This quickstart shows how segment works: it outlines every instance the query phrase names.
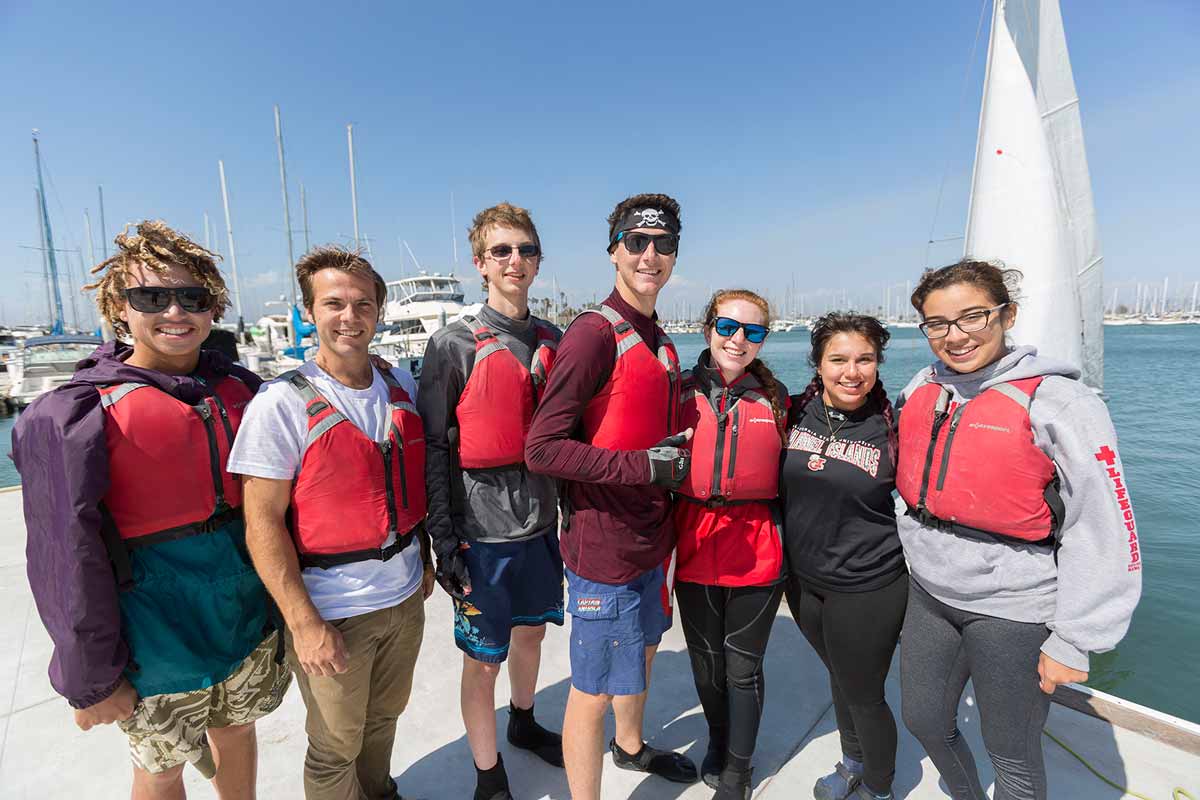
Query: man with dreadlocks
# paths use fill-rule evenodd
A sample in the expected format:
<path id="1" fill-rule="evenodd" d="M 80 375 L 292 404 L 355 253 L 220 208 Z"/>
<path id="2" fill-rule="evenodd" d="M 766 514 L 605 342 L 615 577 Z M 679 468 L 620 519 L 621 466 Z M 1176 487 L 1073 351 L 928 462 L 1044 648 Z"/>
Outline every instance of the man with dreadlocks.
<path id="1" fill-rule="evenodd" d="M 22 476 L 29 580 L 40 615 L 54 643 L 49 672 L 52 686 L 70 702 L 80 729 L 115 722 L 128 735 L 134 768 L 134 798 L 183 798 L 183 764 L 190 762 L 213 783 L 219 797 L 254 797 L 257 754 L 254 721 L 278 707 L 291 678 L 277 658 L 277 634 L 269 629 L 266 592 L 246 554 L 239 479 L 226 470 L 226 460 L 244 409 L 260 383 L 256 376 L 201 345 L 228 303 L 228 293 L 212 254 L 159 221 L 146 221 L 116 237 L 117 254 L 94 269 L 104 275 L 93 286 L 101 314 L 124 341 L 108 342 L 78 364 L 73 380 L 33 402 L 13 431 L 13 458 Z"/>

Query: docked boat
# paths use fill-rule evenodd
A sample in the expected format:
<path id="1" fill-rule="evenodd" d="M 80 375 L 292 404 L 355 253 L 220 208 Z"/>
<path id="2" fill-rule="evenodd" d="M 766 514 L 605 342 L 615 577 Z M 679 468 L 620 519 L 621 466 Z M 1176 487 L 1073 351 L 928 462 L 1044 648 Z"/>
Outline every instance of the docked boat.
<path id="1" fill-rule="evenodd" d="M 422 273 L 416 276 L 408 277 L 387 283 L 387 292 L 382 323 L 371 350 L 396 364 L 405 364 L 422 357 L 429 338 L 434 332 L 459 316 L 464 311 L 464 292 L 461 281 L 453 274 L 447 275 Z"/>
<path id="2" fill-rule="evenodd" d="M 74 373 L 76 363 L 91 354 L 103 342 L 99 337 L 87 335 L 53 335 L 26 339 L 18 352 L 9 362 L 10 385 L 8 391 L 11 404 L 19 409 L 27 406 L 42 394 L 68 381 Z"/>

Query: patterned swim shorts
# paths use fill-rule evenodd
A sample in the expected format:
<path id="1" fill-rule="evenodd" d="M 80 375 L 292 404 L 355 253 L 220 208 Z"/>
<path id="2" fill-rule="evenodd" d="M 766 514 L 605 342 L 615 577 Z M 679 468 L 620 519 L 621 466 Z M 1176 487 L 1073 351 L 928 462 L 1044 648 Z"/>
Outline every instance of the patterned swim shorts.
<path id="1" fill-rule="evenodd" d="M 182 693 L 164 693 L 140 699 L 130 719 L 117 723 L 129 740 L 132 759 L 135 765 L 151 773 L 160 773 L 186 762 L 191 762 L 206 779 L 211 779 L 216 771 L 206 732 L 208 728 L 219 728 L 249 724 L 269 713 L 279 706 L 291 682 L 291 673 L 286 663 L 277 663 L 275 659 L 278 633 L 272 633 L 223 681 L 211 687 Z"/>

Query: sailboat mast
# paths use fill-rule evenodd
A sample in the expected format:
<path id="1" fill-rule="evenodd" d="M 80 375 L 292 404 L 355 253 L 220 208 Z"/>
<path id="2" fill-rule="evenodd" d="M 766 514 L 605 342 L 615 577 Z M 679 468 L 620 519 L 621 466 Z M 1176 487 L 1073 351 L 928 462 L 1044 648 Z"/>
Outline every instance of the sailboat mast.
<path id="1" fill-rule="evenodd" d="M 356 248 L 361 247 L 359 224 L 357 196 L 355 166 L 355 161 L 353 137 L 353 124 L 347 124 L 347 132 L 349 159 L 351 195 L 352 203 L 353 225 L 355 244 Z"/>
<path id="2" fill-rule="evenodd" d="M 38 184 L 38 193 L 48 276 L 52 291 L 54 316 L 52 326 L 52 334 L 63 334 L 63 310 L 60 291 L 58 283 L 57 265 L 54 250 L 53 241 L 46 201 L 40 157 L 40 151 L 36 128 L 33 132 L 33 144 Z"/>
<path id="3" fill-rule="evenodd" d="M 305 254 L 311 249 L 309 237 L 309 222 L 304 184 L 300 182 L 299 189 L 304 236 Z"/>
<path id="4" fill-rule="evenodd" d="M 85 285 L 90 275 L 90 269 L 97 264 L 94 249 L 94 240 L 89 211 L 85 208 L 84 213 L 84 224 L 87 241 L 87 253 L 88 263 L 84 268 Z M 89 310 L 89 318 L 98 322 L 96 309 L 93 304 Z"/>
<path id="5" fill-rule="evenodd" d="M 107 237 L 105 219 L 103 191 L 102 185 L 98 185 L 98 189 L 99 203 L 100 229 L 102 248 L 102 255 L 104 260 L 107 260 Z"/>
<path id="6" fill-rule="evenodd" d="M 295 263 L 291 230 L 290 225 L 290 215 L 283 141 L 279 105 L 274 105 L 274 112 L 275 126 L 281 185 L 284 220 L 284 229 L 287 245 L 287 252 L 288 258 L 285 270 L 288 276 L 287 280 L 291 305 L 295 307 L 296 301 L 295 281 L 293 277 L 293 272 Z"/>
<path id="7" fill-rule="evenodd" d="M 42 211 L 41 194 L 35 186 L 35 217 L 38 221 L 40 250 L 42 254 L 43 270 L 43 280 L 46 292 L 47 314 L 47 319 L 53 319 L 53 302 L 49 274 L 48 250 L 45 239 L 45 231 L 42 222 Z"/>
<path id="8" fill-rule="evenodd" d="M 89 263 L 94 266 L 96 262 L 94 250 L 93 235 L 91 226 L 90 215 L 86 208 L 84 211 L 84 222 L 87 241 L 87 245 L 88 251 L 87 256 Z"/>
<path id="9" fill-rule="evenodd" d="M 230 258 L 235 294 L 236 308 L 238 315 L 239 333 L 244 325 L 242 294 L 240 288 L 236 257 L 236 251 L 228 198 L 227 187 L 223 159 L 218 162 L 225 219 L 226 223 Z"/>
<path id="10" fill-rule="evenodd" d="M 206 250 L 212 251 L 211 238 L 210 222 L 208 213 L 205 211 L 203 214 L 204 238 L 205 246 L 204 244 Z"/>

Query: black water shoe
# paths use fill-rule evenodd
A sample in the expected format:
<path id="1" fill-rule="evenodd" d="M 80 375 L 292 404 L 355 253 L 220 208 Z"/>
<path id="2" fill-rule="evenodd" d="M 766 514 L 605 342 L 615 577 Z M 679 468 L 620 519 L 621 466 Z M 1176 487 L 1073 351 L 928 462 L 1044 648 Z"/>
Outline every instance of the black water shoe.
<path id="1" fill-rule="evenodd" d="M 719 782 L 712 800 L 751 800 L 752 791 L 751 786 L 751 771 L 747 769 L 743 770 L 731 767 L 722 771 Z"/>
<path id="2" fill-rule="evenodd" d="M 676 783 L 695 783 L 699 778 L 695 763 L 682 754 L 671 751 L 660 750 L 643 743 L 641 750 L 636 754 L 628 754 L 617 744 L 614 737 L 610 742 L 610 748 L 615 766 L 622 769 L 650 773 Z"/>
<path id="3" fill-rule="evenodd" d="M 561 735 L 545 728 L 534 720 L 533 708 L 519 709 L 510 702 L 507 735 L 508 742 L 515 747 L 530 751 L 549 764 L 560 768 L 564 766 Z"/>
<path id="4" fill-rule="evenodd" d="M 723 738 L 715 736 L 710 732 L 706 753 L 703 759 L 700 772 L 703 782 L 714 789 L 718 787 L 721 772 L 725 765 L 727 744 Z"/>
<path id="5" fill-rule="evenodd" d="M 501 755 L 497 752 L 497 762 L 491 769 L 483 770 L 476 766 L 477 780 L 476 788 L 472 800 L 514 800 L 509 790 L 508 781 Z"/>

